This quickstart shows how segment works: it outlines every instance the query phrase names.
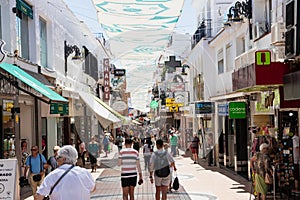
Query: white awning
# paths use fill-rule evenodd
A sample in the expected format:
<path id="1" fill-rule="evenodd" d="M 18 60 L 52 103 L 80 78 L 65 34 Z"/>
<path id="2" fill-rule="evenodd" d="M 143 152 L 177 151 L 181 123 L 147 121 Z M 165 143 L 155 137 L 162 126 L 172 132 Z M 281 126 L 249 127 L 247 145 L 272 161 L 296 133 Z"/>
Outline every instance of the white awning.
<path id="1" fill-rule="evenodd" d="M 113 124 L 115 129 L 121 126 L 122 125 L 122 121 L 118 118 L 111 112 L 106 108 L 96 101 L 95 96 L 91 94 L 84 92 L 79 92 L 79 94 L 81 98 L 85 103 L 94 113 L 100 123 L 103 127 L 103 128 L 107 128 L 109 125 Z"/>

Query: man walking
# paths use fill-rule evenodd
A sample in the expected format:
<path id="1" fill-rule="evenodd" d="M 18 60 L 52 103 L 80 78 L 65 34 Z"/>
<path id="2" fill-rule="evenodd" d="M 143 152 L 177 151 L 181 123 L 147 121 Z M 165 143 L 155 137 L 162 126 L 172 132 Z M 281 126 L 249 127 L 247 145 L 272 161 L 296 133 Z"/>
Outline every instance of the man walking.
<path id="1" fill-rule="evenodd" d="M 150 160 L 150 177 L 149 177 L 152 184 L 155 180 L 156 192 L 155 197 L 156 200 L 160 200 L 160 195 L 162 192 L 162 200 L 166 200 L 167 199 L 167 195 L 168 187 L 170 183 L 170 167 L 173 167 L 174 171 L 176 171 L 175 163 L 173 158 L 172 157 L 168 152 L 163 149 L 163 141 L 159 138 L 156 142 L 157 151 L 152 154 Z M 153 177 L 153 171 L 154 173 L 154 180 Z"/>
<path id="2" fill-rule="evenodd" d="M 137 171 L 139 174 L 139 184 L 142 184 L 143 180 L 141 168 L 140 163 L 139 154 L 136 150 L 132 148 L 132 141 L 130 138 L 126 138 L 125 141 L 125 148 L 121 149 L 118 160 L 118 165 L 121 166 L 121 183 L 123 194 L 123 200 L 128 200 L 128 194 L 130 199 L 130 200 L 134 200 L 134 190 L 137 183 Z"/>
<path id="3" fill-rule="evenodd" d="M 39 153 L 38 148 L 38 146 L 34 145 L 31 149 L 31 155 L 27 157 L 25 164 L 24 175 L 26 177 L 28 169 L 30 169 L 30 183 L 32 190 L 33 194 L 35 194 L 38 186 L 40 186 L 45 176 L 45 172 L 44 165 L 47 164 L 47 160 L 45 159 L 44 155 Z"/>
<path id="4" fill-rule="evenodd" d="M 77 161 L 78 154 L 76 149 L 70 145 L 66 145 L 61 148 L 58 152 L 57 162 L 59 167 L 50 173 L 44 180 L 42 184 L 38 190 L 36 195 L 34 197 L 35 200 L 43 200 L 44 197 L 49 195 L 52 188 L 59 179 L 62 178 L 59 182 L 54 188 L 50 197 L 51 200 L 67 199 L 78 200 L 90 200 L 90 193 L 95 190 L 95 183 L 90 173 L 86 169 L 75 165 Z M 69 171 L 63 177 L 62 176 L 68 169 Z"/>
<path id="5" fill-rule="evenodd" d="M 170 139 L 171 153 L 174 158 L 177 154 L 178 137 L 178 136 L 175 132 L 175 130 L 171 130 L 170 135 Z"/>

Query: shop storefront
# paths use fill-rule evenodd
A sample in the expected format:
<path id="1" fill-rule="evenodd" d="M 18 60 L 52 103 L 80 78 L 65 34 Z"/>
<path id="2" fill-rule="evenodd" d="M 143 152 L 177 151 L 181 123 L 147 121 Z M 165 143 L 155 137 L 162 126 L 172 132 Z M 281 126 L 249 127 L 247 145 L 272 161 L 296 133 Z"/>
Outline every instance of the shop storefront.
<path id="1" fill-rule="evenodd" d="M 0 74 L 1 78 L 0 93 L 0 108 L 1 106 L 0 116 L 2 127 L 0 136 L 1 142 L 0 158 L 6 158 L 17 157 L 20 166 L 22 166 L 22 155 L 29 152 L 31 145 L 39 145 L 41 149 L 43 145 L 42 138 L 41 103 L 43 102 L 47 105 L 52 102 L 56 102 L 67 103 L 68 101 L 64 98 L 49 88 L 47 86 L 19 67 L 8 63 L 0 63 Z M 43 75 L 36 74 L 37 77 Z"/>

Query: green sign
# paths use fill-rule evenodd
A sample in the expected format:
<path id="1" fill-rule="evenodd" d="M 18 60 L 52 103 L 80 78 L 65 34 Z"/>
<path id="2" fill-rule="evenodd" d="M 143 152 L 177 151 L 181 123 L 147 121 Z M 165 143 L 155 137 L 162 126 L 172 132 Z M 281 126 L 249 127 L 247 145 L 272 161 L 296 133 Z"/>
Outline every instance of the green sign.
<path id="1" fill-rule="evenodd" d="M 31 6 L 22 0 L 16 0 L 16 5 L 17 9 L 21 11 L 23 13 L 32 19 L 33 19 L 33 11 Z"/>
<path id="2" fill-rule="evenodd" d="M 244 102 L 230 102 L 229 105 L 229 118 L 232 119 L 241 119 L 246 118 L 246 103 Z"/>
<path id="3" fill-rule="evenodd" d="M 150 108 L 154 109 L 158 107 L 158 102 L 156 101 L 152 101 L 150 104 Z"/>
<path id="4" fill-rule="evenodd" d="M 51 103 L 50 106 L 50 114 L 57 114 L 68 115 L 69 113 L 69 106 L 68 104 L 56 103 Z"/>

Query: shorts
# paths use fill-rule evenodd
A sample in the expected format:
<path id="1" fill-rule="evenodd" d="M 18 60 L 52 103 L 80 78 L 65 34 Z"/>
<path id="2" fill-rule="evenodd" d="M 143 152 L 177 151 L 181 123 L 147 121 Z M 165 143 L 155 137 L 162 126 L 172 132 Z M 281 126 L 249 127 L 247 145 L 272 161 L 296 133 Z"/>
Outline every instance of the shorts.
<path id="1" fill-rule="evenodd" d="M 170 182 L 171 182 L 171 178 L 170 178 L 171 176 L 170 175 L 166 177 L 158 177 L 156 176 L 154 177 L 155 181 L 155 186 L 169 186 Z"/>
<path id="2" fill-rule="evenodd" d="M 135 177 L 123 178 L 121 178 L 121 186 L 124 187 L 134 186 L 134 188 L 137 184 L 137 176 L 133 176 Z"/>
<path id="3" fill-rule="evenodd" d="M 198 154 L 199 153 L 198 148 L 191 148 L 192 154 Z"/>
<path id="4" fill-rule="evenodd" d="M 106 145 L 104 145 L 104 150 L 105 152 L 108 151 L 108 144 Z"/>

